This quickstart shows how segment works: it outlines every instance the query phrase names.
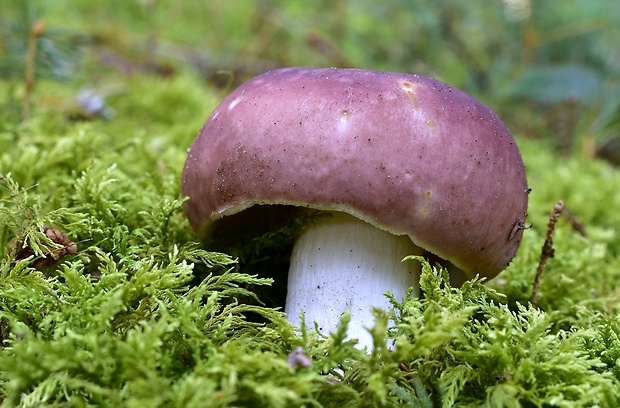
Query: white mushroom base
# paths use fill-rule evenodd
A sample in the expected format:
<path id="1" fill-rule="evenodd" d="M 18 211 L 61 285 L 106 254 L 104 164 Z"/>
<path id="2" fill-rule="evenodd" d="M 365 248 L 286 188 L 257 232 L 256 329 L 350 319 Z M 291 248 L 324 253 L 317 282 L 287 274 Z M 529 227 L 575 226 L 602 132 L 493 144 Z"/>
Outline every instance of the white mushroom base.
<path id="1" fill-rule="evenodd" d="M 401 262 L 405 256 L 421 254 L 421 250 L 406 236 L 395 236 L 347 214 L 334 212 L 333 216 L 307 227 L 296 240 L 292 253 L 288 281 L 288 289 L 285 310 L 292 325 L 301 326 L 300 311 L 304 310 L 306 326 L 313 327 L 317 321 L 319 330 L 324 334 L 335 331 L 343 313 L 349 308 L 351 315 L 347 337 L 359 339 L 359 347 L 371 349 L 373 345 L 372 337 L 367 329 L 375 325 L 371 310 L 373 306 L 386 310 L 392 308 L 384 293 L 391 292 L 398 301 L 404 299 L 409 288 L 414 287 L 414 295 L 419 295 L 419 265 L 415 262 Z"/>

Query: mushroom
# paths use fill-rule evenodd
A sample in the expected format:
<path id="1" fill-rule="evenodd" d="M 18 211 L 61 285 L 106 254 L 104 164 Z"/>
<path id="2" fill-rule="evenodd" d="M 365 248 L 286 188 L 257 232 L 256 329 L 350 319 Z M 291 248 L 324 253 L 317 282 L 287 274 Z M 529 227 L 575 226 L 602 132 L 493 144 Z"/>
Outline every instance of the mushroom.
<path id="1" fill-rule="evenodd" d="M 457 279 L 479 275 L 491 279 L 507 266 L 519 247 L 527 208 L 528 192 L 525 170 L 516 142 L 499 118 L 485 105 L 470 95 L 437 80 L 415 75 L 355 69 L 288 68 L 271 71 L 250 80 L 231 93 L 212 113 L 189 151 L 183 175 L 182 194 L 189 197 L 185 210 L 192 227 L 206 237 L 224 217 L 237 217 L 247 209 L 273 205 L 305 207 L 332 213 L 305 227 L 295 243 L 291 258 L 285 311 L 292 324 L 300 325 L 300 310 L 308 323 L 316 322 L 321 330 L 335 330 L 344 311 L 350 310 L 349 338 L 358 338 L 362 347 L 372 347 L 372 340 L 366 327 L 372 324 L 371 307 L 389 308 L 390 304 L 384 293 L 389 292 L 402 300 L 411 286 L 417 294 L 418 266 L 401 260 L 408 255 L 426 253 L 440 259 Z"/>

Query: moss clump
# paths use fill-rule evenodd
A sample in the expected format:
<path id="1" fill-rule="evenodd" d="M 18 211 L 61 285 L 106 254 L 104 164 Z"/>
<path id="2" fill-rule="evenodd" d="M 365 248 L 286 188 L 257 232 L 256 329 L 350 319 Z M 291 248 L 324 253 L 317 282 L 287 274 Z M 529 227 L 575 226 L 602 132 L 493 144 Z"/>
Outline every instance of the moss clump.
<path id="1" fill-rule="evenodd" d="M 337 333 L 296 332 L 270 300 L 273 283 L 268 272 L 286 263 L 282 258 L 263 258 L 264 253 L 290 234 L 271 234 L 257 240 L 239 239 L 238 244 L 200 243 L 183 216 L 179 185 L 187 148 L 219 97 L 188 73 L 167 80 L 136 76 L 116 99 L 110 98 L 117 114 L 110 120 L 76 121 L 57 108 L 77 90 L 43 82 L 37 88 L 55 103 L 41 104 L 27 123 L 4 117 L 0 125 L 0 370 L 0 399 L 5 406 L 244 406 L 251 407 L 500 406 L 618 406 L 619 385 L 620 327 L 617 317 L 619 270 L 616 203 L 620 177 L 614 167 L 577 157 L 557 160 L 542 143 L 519 138 L 533 191 L 529 215 L 535 226 L 526 231 L 518 256 L 506 271 L 489 284 L 474 280 L 457 289 L 449 287 L 444 271 L 422 261 L 421 297 L 393 303 L 393 311 L 375 310 L 374 351 L 367 355 L 345 339 L 346 314 Z M 584 238 L 564 219 L 557 226 L 555 254 L 543 275 L 538 310 L 528 304 L 548 213 L 557 199 L 562 199 L 588 232 Z M 45 227 L 55 228 L 77 245 L 77 251 L 43 264 L 36 263 L 64 245 L 45 234 Z M 289 361 L 289 354 L 299 347 L 308 366 Z M 20 248 L 27 248 L 29 257 L 19 258 Z M 2 86 L 0 95 L 11 95 Z"/>

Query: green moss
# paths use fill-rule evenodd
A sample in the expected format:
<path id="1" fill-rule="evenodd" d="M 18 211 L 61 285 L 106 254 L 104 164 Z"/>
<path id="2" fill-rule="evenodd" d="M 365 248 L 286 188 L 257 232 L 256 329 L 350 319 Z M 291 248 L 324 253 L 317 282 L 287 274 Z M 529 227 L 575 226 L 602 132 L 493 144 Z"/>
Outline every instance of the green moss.
<path id="1" fill-rule="evenodd" d="M 237 241 L 203 243 L 193 234 L 183 214 L 179 186 L 186 151 L 204 120 L 222 96 L 190 73 L 181 72 L 169 79 L 135 75 L 129 82 L 110 75 L 119 91 L 106 100 L 115 111 L 113 119 L 73 120 L 68 109 L 79 85 L 39 82 L 34 116 L 24 124 L 5 114 L 0 124 L 0 396 L 3 406 L 180 406 L 315 407 L 548 406 L 618 406 L 620 391 L 620 325 L 617 320 L 620 279 L 620 240 L 617 235 L 620 180 L 617 168 L 579 156 L 558 158 L 543 142 L 519 138 L 532 189 L 529 217 L 534 227 L 526 231 L 519 254 L 507 270 L 491 282 L 471 281 L 458 290 L 447 285 L 446 272 L 422 261 L 421 297 L 395 302 L 392 311 L 375 310 L 374 351 L 367 355 L 345 339 L 347 315 L 336 333 L 297 332 L 285 319 L 271 290 L 284 284 L 273 271 L 287 262 L 282 250 L 300 225 L 289 225 L 257 239 L 242 237 Z M 549 213 L 560 198 L 584 227 L 588 236 L 581 236 L 564 218 L 557 226 L 554 255 L 542 277 L 538 310 L 528 304 Z M 44 266 L 37 263 L 62 246 L 45 235 L 44 226 L 53 226 L 77 243 L 77 251 Z M 288 356 L 297 346 L 313 361 L 309 367 L 289 364 Z M 10 85 L 1 83 L 2 106 L 15 104 Z M 18 256 L 22 247 L 30 251 L 25 259 Z"/>

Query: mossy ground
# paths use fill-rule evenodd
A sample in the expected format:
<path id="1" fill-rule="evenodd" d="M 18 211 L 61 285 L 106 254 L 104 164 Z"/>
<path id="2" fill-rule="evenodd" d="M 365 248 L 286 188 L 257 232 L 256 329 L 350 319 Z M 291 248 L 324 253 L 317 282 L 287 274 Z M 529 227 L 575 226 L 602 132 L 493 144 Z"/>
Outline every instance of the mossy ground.
<path id="1" fill-rule="evenodd" d="M 586 406 L 614 407 L 620 405 L 620 321 L 617 314 L 620 297 L 620 239 L 616 233 L 620 220 L 620 173 L 611 165 L 577 153 L 560 155 L 546 142 L 513 129 L 526 164 L 531 189 L 529 222 L 519 253 L 508 269 L 492 282 L 471 281 L 458 290 L 446 284 L 446 272 L 424 262 L 421 280 L 422 297 L 395 302 L 393 311 L 375 311 L 374 350 L 369 355 L 344 340 L 346 316 L 338 333 L 296 332 L 279 309 L 283 259 L 277 256 L 296 226 L 286 226 L 279 233 L 235 247 L 199 242 L 183 216 L 180 182 L 186 151 L 206 117 L 226 93 L 207 83 L 192 69 L 177 68 L 171 78 L 153 74 L 124 75 L 108 72 L 95 76 L 89 65 L 90 79 L 111 90 L 106 102 L 115 112 L 110 118 L 79 119 L 74 115 L 74 97 L 86 80 L 82 78 L 69 82 L 37 81 L 32 118 L 19 120 L 19 102 L 24 90 L 13 80 L 0 81 L 0 401 L 3 406 L 278 407 Z M 555 253 L 544 272 L 536 309 L 529 303 L 549 213 L 560 198 L 587 234 L 583 235 L 563 216 L 555 230 Z M 77 243 L 77 252 L 45 265 L 36 262 L 48 258 L 55 245 L 43 232 L 44 225 L 54 227 Z M 290 363 L 289 354 L 299 347 L 313 362 L 308 366 Z M 33 255 L 20 260 L 20 248 L 26 247 Z M 395 348 L 385 346 L 395 338 Z"/>

